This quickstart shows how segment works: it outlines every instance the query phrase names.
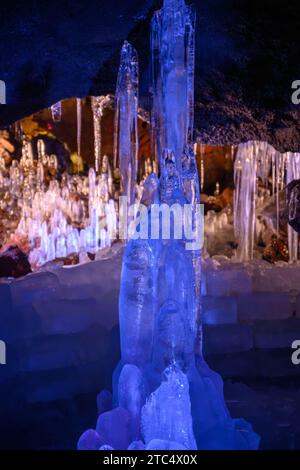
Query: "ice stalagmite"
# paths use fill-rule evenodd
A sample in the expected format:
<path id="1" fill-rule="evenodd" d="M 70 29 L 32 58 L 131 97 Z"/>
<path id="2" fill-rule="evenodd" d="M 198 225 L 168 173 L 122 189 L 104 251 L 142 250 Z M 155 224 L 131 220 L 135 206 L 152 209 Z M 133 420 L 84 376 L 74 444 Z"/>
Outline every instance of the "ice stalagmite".
<path id="1" fill-rule="evenodd" d="M 122 48 L 115 97 L 114 161 L 115 166 L 119 165 L 121 176 L 121 188 L 123 196 L 127 196 L 129 204 L 134 203 L 138 168 L 138 60 L 136 50 L 126 40 Z"/>
<path id="2" fill-rule="evenodd" d="M 198 448 L 194 437 L 193 430 L 189 392 L 189 384 L 186 376 L 176 365 L 172 365 L 164 371 L 165 379 L 157 390 L 151 394 L 147 402 L 142 409 L 142 427 L 146 445 L 154 439 L 159 439 L 167 441 L 172 441 L 183 446 L 188 450 L 194 450 Z"/>
<path id="3" fill-rule="evenodd" d="M 195 15 L 191 7 L 185 5 L 184 0 L 164 0 L 163 8 L 155 13 L 151 25 L 152 82 L 151 89 L 153 102 L 152 125 L 152 133 L 153 145 L 157 161 L 161 160 L 163 149 L 168 148 L 175 152 L 178 167 L 180 156 L 186 144 L 191 142 L 193 137 L 194 93 L 194 41 Z"/>

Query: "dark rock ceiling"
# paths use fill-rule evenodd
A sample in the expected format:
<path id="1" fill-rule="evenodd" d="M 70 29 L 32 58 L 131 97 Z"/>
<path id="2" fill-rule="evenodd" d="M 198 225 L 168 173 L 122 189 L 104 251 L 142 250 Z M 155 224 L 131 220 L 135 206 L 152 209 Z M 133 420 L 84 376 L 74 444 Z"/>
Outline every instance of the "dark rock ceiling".
<path id="1" fill-rule="evenodd" d="M 291 83 L 300 78 L 300 60 L 298 35 L 300 20 L 300 0 L 194 0 L 197 13 L 196 49 L 195 112 L 196 131 L 203 141 L 214 144 L 237 143 L 250 139 L 266 140 L 282 151 L 291 150 L 300 151 L 300 107 L 291 103 Z M 148 89 L 149 79 L 149 21 L 153 12 L 162 3 L 154 0 L 84 0 L 21 1 L 13 0 L 0 6 L 1 27 L 0 32 L 0 79 L 5 81 L 7 86 L 7 105 L 0 105 L 0 124 L 4 125 L 66 97 L 114 92 L 120 48 L 125 39 L 131 41 L 139 52 L 141 73 L 140 97 L 143 107 L 149 107 Z"/>

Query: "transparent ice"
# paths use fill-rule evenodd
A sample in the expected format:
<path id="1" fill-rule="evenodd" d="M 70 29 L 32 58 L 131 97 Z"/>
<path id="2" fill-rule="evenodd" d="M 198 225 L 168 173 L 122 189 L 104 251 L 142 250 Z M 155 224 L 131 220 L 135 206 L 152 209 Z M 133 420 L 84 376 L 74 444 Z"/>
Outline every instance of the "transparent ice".
<path id="1" fill-rule="evenodd" d="M 121 51 L 121 56 L 115 96 L 115 113 L 114 136 L 114 166 L 119 165 L 121 176 L 121 186 L 122 194 L 127 196 L 129 205 L 135 202 L 136 185 L 138 170 L 138 76 L 139 77 L 137 52 L 126 40 Z"/>
<path id="2" fill-rule="evenodd" d="M 154 14 L 151 25 L 151 52 L 152 78 L 151 89 L 153 102 L 152 125 L 152 136 L 156 159 L 161 165 L 161 160 L 164 149 L 169 149 L 173 151 L 177 160 L 177 167 L 179 167 L 180 156 L 186 144 L 190 143 L 193 138 L 194 100 L 194 61 L 195 47 L 194 43 L 195 15 L 191 7 L 185 5 L 184 0 L 164 0 L 163 8 Z"/>
<path id="3" fill-rule="evenodd" d="M 126 246 L 123 259 L 119 300 L 121 359 L 113 375 L 113 409 L 99 416 L 96 431 L 104 436 L 108 445 L 118 449 L 127 449 L 129 445 L 141 437 L 147 449 L 241 449 L 256 449 L 260 439 L 243 420 L 232 420 L 224 400 L 222 378 L 208 367 L 202 355 L 202 339 L 200 297 L 201 273 L 200 250 L 185 250 L 186 237 L 165 239 L 160 231 L 157 238 L 130 239 Z M 200 198 L 199 183 L 193 149 L 189 145 L 192 138 L 193 115 L 194 37 L 194 15 L 182 0 L 165 0 L 163 8 L 154 15 L 151 34 L 153 79 L 152 85 L 153 105 L 153 117 L 152 127 L 157 155 L 160 166 L 160 178 L 151 174 L 145 179 L 143 199 L 149 208 L 146 216 L 151 227 L 150 205 L 155 201 L 170 206 L 175 203 L 181 208 L 189 202 L 192 206 L 194 215 Z M 116 100 L 116 122 L 120 123 L 118 140 L 123 190 L 128 193 L 132 183 L 131 164 L 133 153 L 128 153 L 132 148 L 131 133 L 137 107 L 137 65 L 136 52 L 126 42 L 122 50 Z M 256 181 L 250 188 L 247 201 L 251 199 Z M 257 172 L 250 167 L 250 176 Z M 175 219 L 172 225 L 173 234 L 175 229 Z"/>

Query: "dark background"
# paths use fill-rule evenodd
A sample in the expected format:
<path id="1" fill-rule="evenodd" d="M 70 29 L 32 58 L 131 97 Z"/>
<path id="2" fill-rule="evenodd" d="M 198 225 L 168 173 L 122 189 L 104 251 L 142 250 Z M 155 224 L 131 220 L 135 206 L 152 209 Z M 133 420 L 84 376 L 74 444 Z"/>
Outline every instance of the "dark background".
<path id="1" fill-rule="evenodd" d="M 211 143 L 238 143 L 243 140 L 264 138 L 281 150 L 300 150 L 299 107 L 291 103 L 291 83 L 300 78 L 299 44 L 300 0 L 193 0 L 197 11 L 196 56 L 196 128 L 203 141 Z M 1 31 L 0 78 L 7 84 L 7 106 L 0 106 L 0 124 L 6 124 L 34 111 L 45 107 L 62 98 L 114 92 L 120 48 L 125 39 L 129 39 L 137 49 L 140 57 L 141 77 L 140 95 L 143 106 L 149 106 L 147 94 L 149 79 L 149 22 L 154 10 L 161 6 L 162 1 L 150 0 L 61 0 L 43 1 L 31 0 L 23 1 L 13 0 L 0 5 Z"/>

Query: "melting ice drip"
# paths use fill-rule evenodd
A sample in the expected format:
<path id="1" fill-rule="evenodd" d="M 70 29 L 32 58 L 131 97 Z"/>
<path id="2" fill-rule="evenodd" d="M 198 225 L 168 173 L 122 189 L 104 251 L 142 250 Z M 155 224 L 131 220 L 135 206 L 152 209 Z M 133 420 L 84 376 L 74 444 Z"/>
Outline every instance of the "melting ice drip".
<path id="1" fill-rule="evenodd" d="M 234 179 L 235 183 L 234 204 L 234 226 L 236 239 L 238 243 L 237 255 L 238 261 L 247 262 L 253 258 L 257 222 L 256 215 L 256 209 L 264 203 L 264 195 L 270 195 L 271 189 L 276 207 L 276 223 L 275 232 L 279 235 L 279 214 L 280 210 L 279 203 L 280 193 L 290 181 L 300 178 L 300 154 L 290 152 L 283 154 L 277 151 L 270 145 L 265 142 L 255 141 L 251 141 L 244 144 L 240 144 L 238 147 L 234 165 Z M 289 258 L 291 262 L 297 261 L 299 253 L 298 246 L 298 235 L 289 225 L 288 230 L 288 238 Z M 266 189 L 261 197 L 259 193 L 260 187 L 264 187 Z M 258 178 L 260 181 L 260 186 L 258 184 Z"/>
<path id="2" fill-rule="evenodd" d="M 87 430 L 79 440 L 77 449 L 254 449 L 258 447 L 259 439 L 249 424 L 242 420 L 232 420 L 227 409 L 223 396 L 223 384 L 221 378 L 208 367 L 197 347 L 198 335 L 198 292 L 196 288 L 199 274 L 199 266 L 194 259 L 201 253 L 185 250 L 185 240 L 150 239 L 146 240 L 130 240 L 126 247 L 123 260 L 119 304 L 121 347 L 121 360 L 114 373 L 112 405 L 108 392 L 102 391 L 98 398 L 99 416 L 95 430 Z M 161 123 L 157 131 L 158 145 L 165 145 L 165 135 L 170 149 L 164 149 L 160 155 L 161 173 L 160 180 L 154 175 L 149 176 L 144 186 L 149 204 L 155 201 L 170 205 L 176 202 L 181 205 L 199 200 L 199 186 L 193 150 L 187 145 L 189 139 L 187 131 L 190 125 L 190 102 L 186 93 L 180 89 L 189 82 L 189 71 L 183 44 L 188 48 L 193 39 L 184 41 L 186 31 L 190 32 L 191 13 L 182 0 L 165 0 L 163 9 L 155 15 L 154 23 L 164 26 L 160 31 L 160 48 L 155 48 L 154 54 L 159 54 L 157 75 L 163 82 L 157 90 L 160 96 L 153 99 L 161 104 L 155 109 L 157 122 Z M 171 55 L 165 53 L 173 43 L 176 54 L 176 60 L 171 60 Z M 150 225 L 150 216 L 148 212 L 147 217 Z"/>

